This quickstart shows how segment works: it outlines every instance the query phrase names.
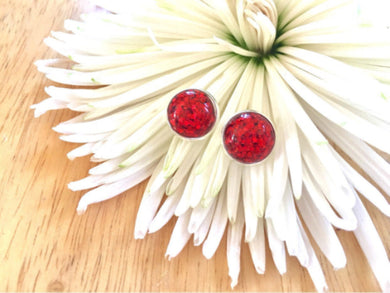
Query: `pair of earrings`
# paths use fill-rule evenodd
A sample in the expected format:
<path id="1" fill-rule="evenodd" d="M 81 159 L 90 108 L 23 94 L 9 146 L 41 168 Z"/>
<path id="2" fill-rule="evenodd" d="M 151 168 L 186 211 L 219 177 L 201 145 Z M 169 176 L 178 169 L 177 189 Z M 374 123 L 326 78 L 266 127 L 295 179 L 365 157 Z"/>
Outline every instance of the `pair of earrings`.
<path id="1" fill-rule="evenodd" d="M 238 162 L 245 164 L 253 164 L 258 163 L 265 159 L 271 153 L 275 143 L 275 131 L 273 125 L 266 117 L 255 111 L 244 111 L 236 114 L 228 121 L 223 130 L 222 137 L 224 147 L 228 155 Z M 212 95 L 204 91 L 197 89 L 186 89 L 175 95 L 170 102 L 167 109 L 167 114 L 168 122 L 172 130 L 181 137 L 188 139 L 199 139 L 203 138 L 212 130 L 216 123 L 218 112 L 216 103 Z"/>

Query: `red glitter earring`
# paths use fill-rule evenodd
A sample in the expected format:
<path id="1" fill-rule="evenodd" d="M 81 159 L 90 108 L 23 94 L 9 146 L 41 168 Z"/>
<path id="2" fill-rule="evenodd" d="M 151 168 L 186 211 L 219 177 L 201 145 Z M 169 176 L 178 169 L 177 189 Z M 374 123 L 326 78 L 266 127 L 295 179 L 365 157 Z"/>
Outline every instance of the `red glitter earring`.
<path id="1" fill-rule="evenodd" d="M 223 131 L 223 143 L 226 151 L 232 158 L 241 163 L 246 164 L 253 164 L 261 162 L 270 155 L 274 146 L 276 137 L 274 128 L 271 122 L 264 116 L 254 111 L 244 111 L 233 116 L 228 122 Z"/>
<path id="2" fill-rule="evenodd" d="M 214 98 L 207 92 L 197 89 L 186 89 L 175 95 L 170 102 L 167 109 L 167 115 L 169 124 L 172 130 L 183 138 L 194 139 L 202 138 L 208 134 L 215 124 L 217 117 L 217 107 Z"/>

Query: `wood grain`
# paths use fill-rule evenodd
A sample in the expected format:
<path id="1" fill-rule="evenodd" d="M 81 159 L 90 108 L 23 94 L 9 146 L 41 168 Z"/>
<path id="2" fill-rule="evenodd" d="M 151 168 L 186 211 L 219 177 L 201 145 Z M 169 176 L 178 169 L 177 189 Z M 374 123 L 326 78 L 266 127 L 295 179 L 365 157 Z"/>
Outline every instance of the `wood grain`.
<path id="1" fill-rule="evenodd" d="M 93 11 L 95 7 L 85 0 L 48 0 L 44 1 L 20 0 L 1 0 L 0 9 L 0 180 L 0 291 L 230 291 L 226 257 L 226 247 L 223 243 L 214 258 L 208 261 L 202 256 L 200 248 L 188 245 L 178 257 L 169 262 L 164 256 L 174 222 L 170 222 L 163 230 L 140 241 L 133 238 L 135 218 L 145 183 L 109 201 L 90 207 L 85 215 L 78 217 L 75 211 L 81 193 L 74 193 L 67 189 L 67 183 L 85 176 L 92 165 L 87 158 L 70 162 L 65 155 L 75 146 L 61 141 L 51 127 L 73 116 L 70 111 L 58 111 L 34 120 L 30 105 L 45 98 L 44 87 L 50 84 L 33 66 L 34 60 L 56 56 L 41 41 L 53 30 L 61 30 L 65 18 L 77 18 L 81 12 Z M 314 291 L 308 272 L 301 268 L 295 258 L 288 258 L 288 273 L 282 277 L 277 273 L 268 253 L 267 271 L 264 276 L 257 275 L 251 263 L 248 249 L 245 244 L 242 254 L 242 267 L 239 284 L 233 291 Z M 353 235 L 338 230 L 348 258 L 348 267 L 335 272 L 324 257 L 320 256 L 327 278 L 330 290 L 347 292 L 354 291 L 378 291 L 379 287 Z M 390 246 L 389 219 L 367 204 L 388 251 Z"/>

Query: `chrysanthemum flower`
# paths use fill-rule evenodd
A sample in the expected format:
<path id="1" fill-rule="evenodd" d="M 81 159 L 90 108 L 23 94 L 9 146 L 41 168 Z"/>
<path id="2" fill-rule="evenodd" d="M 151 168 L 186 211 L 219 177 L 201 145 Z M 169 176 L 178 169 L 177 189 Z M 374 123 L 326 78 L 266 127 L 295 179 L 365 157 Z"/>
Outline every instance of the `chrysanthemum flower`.
<path id="1" fill-rule="evenodd" d="M 319 263 L 308 237 L 308 232 L 335 269 L 346 266 L 346 258 L 334 228 L 351 231 L 355 234 L 382 289 L 390 292 L 390 266 L 386 251 L 360 197 L 365 197 L 386 215 L 390 216 L 390 206 L 382 194 L 390 195 L 390 166 L 377 150 L 390 154 L 390 38 L 388 30 L 361 25 L 354 1 L 331 0 L 162 0 L 136 2 L 113 0 L 95 2 L 107 11 L 82 15 L 82 21 L 66 20 L 65 27 L 68 33 L 55 32 L 45 40 L 47 45 L 74 63 L 71 70 L 62 59 L 37 61 L 37 66 L 50 80 L 80 88 L 46 87 L 49 98 L 34 106 L 36 117 L 52 109 L 68 108 L 82 114 L 55 127 L 63 140 L 83 144 L 67 154 L 70 159 L 91 154 L 91 161 L 102 163 L 89 170 L 90 176 L 69 184 L 71 190 L 90 190 L 81 198 L 77 211 L 83 214 L 89 205 L 114 197 L 151 176 L 140 206 L 136 222 L 135 237 L 141 238 L 160 229 L 174 216 L 178 218 L 166 253 L 169 258 L 176 257 L 192 236 L 195 245 L 203 245 L 203 255 L 211 259 L 227 229 L 227 260 L 233 287 L 237 283 L 240 269 L 240 255 L 242 235 L 249 246 L 255 268 L 261 275 L 265 270 L 265 239 L 267 239 L 275 265 L 282 275 L 286 270 L 286 251 L 306 267 L 319 291 L 326 289 L 326 282 Z M 247 109 L 258 111 L 273 121 L 277 136 L 274 150 L 269 158 L 259 165 L 242 165 L 231 159 L 224 151 L 221 134 L 225 124 L 234 114 Z M 206 89 L 217 100 L 220 115 L 212 134 L 201 140 L 184 140 L 172 132 L 166 120 L 167 105 L 175 94 L 186 88 Z M 344 158 L 348 155 L 372 180 L 367 180 Z"/>

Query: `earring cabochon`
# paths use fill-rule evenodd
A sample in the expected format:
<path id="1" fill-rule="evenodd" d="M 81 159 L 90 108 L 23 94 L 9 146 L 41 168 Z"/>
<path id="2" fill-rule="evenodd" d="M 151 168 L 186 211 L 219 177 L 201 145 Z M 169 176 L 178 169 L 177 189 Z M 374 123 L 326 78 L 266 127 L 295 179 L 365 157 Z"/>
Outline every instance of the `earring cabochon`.
<path id="1" fill-rule="evenodd" d="M 244 164 L 255 164 L 259 163 L 268 157 L 272 151 L 275 144 L 276 137 L 275 130 L 271 122 L 263 115 L 257 112 L 248 110 L 235 114 L 227 123 L 222 133 L 223 143 L 225 149 L 228 155 L 238 162 Z"/>
<path id="2" fill-rule="evenodd" d="M 181 137 L 189 139 L 200 139 L 206 136 L 213 128 L 217 119 L 217 106 L 213 96 L 205 91 L 198 89 L 186 89 L 176 94 L 171 100 L 167 108 L 167 114 L 168 122 L 172 130 Z"/>

